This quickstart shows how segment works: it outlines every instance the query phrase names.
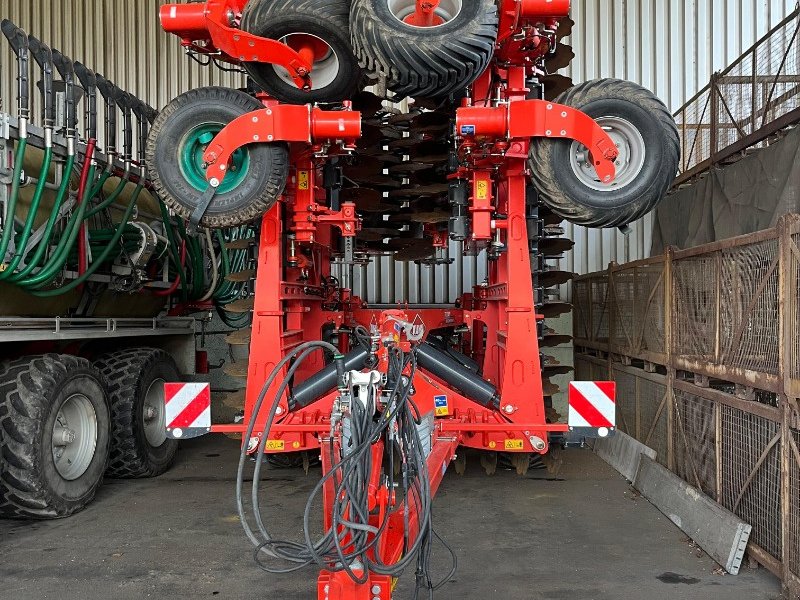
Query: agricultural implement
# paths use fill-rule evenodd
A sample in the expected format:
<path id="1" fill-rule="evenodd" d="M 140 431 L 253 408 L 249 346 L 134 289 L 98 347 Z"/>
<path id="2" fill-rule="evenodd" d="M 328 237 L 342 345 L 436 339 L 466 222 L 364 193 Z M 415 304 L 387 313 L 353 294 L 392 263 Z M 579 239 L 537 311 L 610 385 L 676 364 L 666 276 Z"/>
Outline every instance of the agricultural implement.
<path id="1" fill-rule="evenodd" d="M 651 210 L 661 199 L 678 169 L 677 129 L 665 106 L 644 88 L 618 80 L 593 81 L 560 91 L 557 69 L 568 64 L 571 51 L 559 41 L 569 33 L 569 0 L 212 0 L 202 3 L 165 5 L 160 20 L 198 60 L 229 63 L 249 73 L 249 91 L 201 88 L 178 97 L 153 122 L 146 154 L 159 197 L 194 229 L 241 226 L 259 221 L 250 245 L 255 267 L 228 275 L 235 281 L 248 281 L 247 291 L 228 309 L 252 316 L 252 325 L 231 336 L 231 343 L 250 346 L 249 361 L 237 374 L 247 379 L 240 423 L 210 423 L 208 394 L 194 386 L 173 387 L 168 394 L 167 427 L 172 438 L 187 438 L 210 431 L 243 436 L 236 491 L 240 515 L 261 567 L 275 573 L 317 564 L 319 600 L 389 600 L 397 576 L 414 568 L 419 592 L 431 593 L 444 584 L 432 582 L 428 564 L 435 537 L 430 504 L 450 462 L 463 469 L 464 448 L 481 451 L 489 471 L 501 456 L 524 474 L 532 458 L 567 440 L 614 433 L 614 386 L 605 382 L 572 382 L 568 422 L 560 421 L 549 400 L 558 390 L 552 376 L 569 371 L 541 351 L 551 337 L 544 320 L 569 309 L 546 291 L 570 279 L 547 262 L 571 248 L 571 242 L 558 238 L 562 220 L 594 227 L 625 227 Z M 488 277 L 449 306 L 370 305 L 353 294 L 353 268 L 379 254 L 431 265 L 446 263 L 453 248 L 486 261 Z M 305 509 L 305 538 L 296 542 L 277 540 L 267 529 L 258 506 L 262 457 L 320 456 L 323 474 Z M 314 499 L 322 496 L 324 536 L 312 540 L 310 529 Z M 247 454 L 258 456 L 249 504 L 242 488 Z"/>

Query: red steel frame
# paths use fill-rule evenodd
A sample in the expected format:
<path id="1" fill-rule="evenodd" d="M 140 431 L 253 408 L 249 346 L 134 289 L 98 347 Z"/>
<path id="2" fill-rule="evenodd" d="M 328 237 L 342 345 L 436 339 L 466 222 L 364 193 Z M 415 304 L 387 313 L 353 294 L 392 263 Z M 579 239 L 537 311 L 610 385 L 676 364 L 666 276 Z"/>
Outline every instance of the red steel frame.
<path id="1" fill-rule="evenodd" d="M 351 110 L 331 111 L 266 102 L 264 109 L 240 117 L 219 133 L 206 152 L 207 179 L 222 181 L 230 154 L 247 143 L 290 142 L 293 168 L 284 198 L 262 217 L 244 420 L 247 424 L 267 375 L 288 351 L 305 341 L 320 339 L 324 327 L 378 326 L 389 331 L 395 319 L 424 322 L 426 330 L 465 325 L 471 333 L 470 353 L 482 364 L 482 375 L 499 389 L 500 408 L 488 409 L 458 393 L 432 374 L 420 368 L 414 380 L 415 400 L 422 414 L 435 413 L 434 396 L 447 396 L 447 407 L 436 414 L 432 451 L 428 459 L 432 491 L 436 490 L 459 445 L 490 451 L 541 453 L 548 451 L 548 433 L 568 431 L 567 424 L 546 423 L 536 323 L 544 317 L 536 314 L 526 213 L 527 159 L 532 136 L 577 140 L 588 148 L 599 176 L 606 181 L 614 180 L 617 151 L 609 136 L 588 116 L 572 108 L 541 100 L 528 100 L 527 78 L 537 73 L 532 65 L 548 51 L 551 38 L 543 33 L 569 12 L 569 0 L 501 0 L 497 56 L 501 58 L 473 86 L 471 95 L 456 113 L 461 168 L 453 177 L 470 181 L 471 244 L 480 247 L 499 239 L 505 249 L 490 266 L 488 284 L 465 294 L 453 308 L 434 309 L 399 306 L 394 311 L 371 309 L 348 289 L 330 290 L 322 283 L 330 274 L 331 247 L 338 236 L 354 237 L 361 226 L 353 204 L 344 204 L 338 212 L 328 209 L 318 182 L 324 154 L 349 151 L 360 134 L 360 114 Z M 205 4 L 167 5 L 161 12 L 166 29 L 183 37 L 183 44 L 203 53 L 221 49 L 227 60 L 262 60 L 294 69 L 298 86 L 307 85 L 312 65 L 301 54 L 273 41 L 257 38 L 232 27 L 247 0 L 208 0 Z M 271 453 L 320 450 L 325 470 L 335 461 L 328 449 L 331 407 L 337 393 L 333 391 L 305 408 L 292 411 L 283 397 L 265 449 Z M 391 578 L 371 573 L 367 584 L 357 585 L 344 572 L 321 572 L 318 582 L 319 600 L 390 600 L 392 585 Z M 374 550 L 387 565 L 397 561 L 403 546 L 403 523 L 397 522 L 388 527 Z M 420 0 L 409 22 L 421 25 L 436 24 L 436 0 Z M 324 367 L 322 355 L 311 356 L 295 377 L 300 382 Z M 288 262 L 287 233 L 293 234 L 292 244 L 311 253 Z M 245 433 L 245 424 L 213 425 L 213 432 Z M 383 515 L 391 503 L 387 490 L 377 492 L 378 515 Z M 256 435 L 263 433 L 268 412 L 266 405 L 257 419 Z M 333 504 L 330 491 L 324 496 L 326 520 Z M 504 101 L 493 106 L 484 101 L 499 94 Z M 411 344 L 399 337 L 397 342 L 408 350 Z M 257 439 L 242 441 L 254 450 Z M 505 82 L 501 88 L 490 88 L 497 80 Z M 266 397 L 275 397 L 277 381 Z M 420 517 L 411 505 L 412 520 Z M 386 368 L 384 355 L 377 369 Z"/>

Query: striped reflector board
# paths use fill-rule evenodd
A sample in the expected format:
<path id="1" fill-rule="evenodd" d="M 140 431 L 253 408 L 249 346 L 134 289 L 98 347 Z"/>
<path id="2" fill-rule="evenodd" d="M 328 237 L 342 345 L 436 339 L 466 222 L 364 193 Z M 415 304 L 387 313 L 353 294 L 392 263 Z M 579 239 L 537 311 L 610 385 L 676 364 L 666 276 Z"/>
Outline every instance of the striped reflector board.
<path id="1" fill-rule="evenodd" d="M 607 437 L 614 433 L 616 420 L 616 382 L 570 382 L 569 387 L 569 408 L 568 423 L 570 430 L 588 437 Z"/>
<path id="2" fill-rule="evenodd" d="M 165 397 L 165 420 L 168 437 L 174 439 L 184 439 L 197 437 L 209 433 L 211 426 L 211 396 L 209 383 L 164 383 Z"/>

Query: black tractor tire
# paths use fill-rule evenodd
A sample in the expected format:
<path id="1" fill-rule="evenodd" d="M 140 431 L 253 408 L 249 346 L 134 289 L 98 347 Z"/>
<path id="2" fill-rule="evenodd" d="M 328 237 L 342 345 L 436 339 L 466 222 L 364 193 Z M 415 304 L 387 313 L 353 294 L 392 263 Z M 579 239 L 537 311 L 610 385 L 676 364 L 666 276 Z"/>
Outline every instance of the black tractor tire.
<path id="1" fill-rule="evenodd" d="M 94 497 L 106 467 L 110 434 L 109 408 L 101 374 L 88 360 L 67 355 L 46 354 L 0 363 L 0 426 L 2 442 L 0 449 L 0 518 L 49 519 L 65 517 L 83 509 Z M 94 438 L 94 451 L 84 471 L 74 477 L 64 478 L 57 468 L 53 445 L 54 431 L 61 408 L 75 395 L 89 402 L 94 412 L 96 427 Z M 81 443 L 80 434 L 73 443 Z"/>
<path id="2" fill-rule="evenodd" d="M 166 426 L 163 422 L 163 396 L 163 385 L 155 392 L 162 405 L 152 407 L 157 416 L 148 418 L 146 412 L 147 408 L 148 392 L 152 393 L 151 386 L 158 386 L 163 382 L 179 382 L 181 378 L 174 360 L 163 350 L 151 348 L 131 348 L 105 355 L 96 360 L 95 364 L 105 378 L 111 410 L 111 444 L 106 475 L 113 478 L 142 478 L 158 476 L 167 471 L 173 462 L 178 446 L 178 440 L 163 438 L 148 440 L 146 422 L 153 419 L 166 430 Z"/>
<path id="3" fill-rule="evenodd" d="M 498 14 L 495 0 L 464 1 L 460 12 L 452 19 L 436 27 L 417 27 L 406 24 L 392 13 L 387 0 L 353 0 L 350 20 L 353 47 L 360 64 L 370 76 L 387 81 L 387 87 L 402 97 L 429 98 L 444 97 L 461 92 L 483 73 L 492 57 L 498 33 Z"/>
<path id="4" fill-rule="evenodd" d="M 664 103 L 648 90 L 634 83 L 613 79 L 601 79 L 575 86 L 557 98 L 555 102 L 581 110 L 602 124 L 604 119 L 619 119 L 639 132 L 644 158 L 639 171 L 630 170 L 636 176 L 622 185 L 603 186 L 597 190 L 576 174 L 571 154 L 576 149 L 571 140 L 544 138 L 536 138 L 531 145 L 529 165 L 535 185 L 543 202 L 555 213 L 573 223 L 589 227 L 623 227 L 642 217 L 654 209 L 669 189 L 678 171 L 680 156 L 680 143 L 676 123 Z M 586 167 L 591 169 L 589 177 L 596 175 L 590 163 Z M 618 165 L 618 175 L 624 172 Z"/>
<path id="5" fill-rule="evenodd" d="M 189 91 L 177 97 L 159 113 L 150 131 L 146 149 L 146 159 L 156 192 L 167 205 L 183 218 L 188 219 L 196 208 L 207 186 L 203 176 L 201 189 L 197 182 L 193 185 L 186 171 L 191 167 L 198 168 L 194 162 L 187 163 L 184 157 L 187 145 L 191 144 L 200 127 L 223 127 L 241 115 L 264 108 L 261 102 L 244 92 L 220 87 L 205 87 Z M 200 222 L 203 227 L 220 228 L 241 225 L 258 218 L 275 204 L 283 192 L 288 175 L 288 147 L 281 143 L 254 143 L 238 150 L 248 163 L 247 173 L 234 188 L 225 191 L 226 182 L 237 175 L 229 171 Z M 199 172 L 193 172 L 196 181 Z"/>
<path id="6" fill-rule="evenodd" d="M 310 73 L 312 85 L 310 90 L 299 89 L 293 82 L 282 79 L 275 65 L 261 62 L 245 62 L 246 70 L 255 83 L 272 97 L 280 101 L 293 104 L 340 102 L 351 98 L 363 88 L 364 81 L 356 58 L 351 48 L 349 22 L 350 0 L 250 0 L 244 9 L 241 26 L 243 30 L 261 37 L 278 40 L 293 34 L 305 34 L 315 36 L 327 44 L 333 52 L 330 56 L 338 59 L 338 72 L 322 88 L 314 85 L 314 70 Z"/>

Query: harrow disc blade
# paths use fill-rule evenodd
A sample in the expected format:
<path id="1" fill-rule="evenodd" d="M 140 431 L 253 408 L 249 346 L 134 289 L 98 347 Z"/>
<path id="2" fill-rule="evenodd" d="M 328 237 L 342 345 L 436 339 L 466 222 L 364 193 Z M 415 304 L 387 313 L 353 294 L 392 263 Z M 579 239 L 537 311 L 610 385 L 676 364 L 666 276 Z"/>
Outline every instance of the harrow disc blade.
<path id="1" fill-rule="evenodd" d="M 230 345 L 236 345 L 241 346 L 250 344 L 252 332 L 250 328 L 244 328 L 226 336 L 226 342 Z"/>
<path id="2" fill-rule="evenodd" d="M 239 313 L 243 314 L 252 311 L 254 307 L 254 297 L 248 297 L 237 300 L 229 304 L 224 306 L 224 310 L 228 312 L 235 313 Z"/>
<path id="3" fill-rule="evenodd" d="M 255 278 L 256 272 L 253 268 L 249 270 L 247 270 L 231 273 L 229 273 L 225 278 L 226 281 L 233 282 L 247 282 L 252 280 Z"/>
<path id="4" fill-rule="evenodd" d="M 253 237 L 251 238 L 244 238 L 238 239 L 233 241 L 225 242 L 225 245 L 228 250 L 236 250 L 247 249 L 257 244 L 257 239 Z"/>

